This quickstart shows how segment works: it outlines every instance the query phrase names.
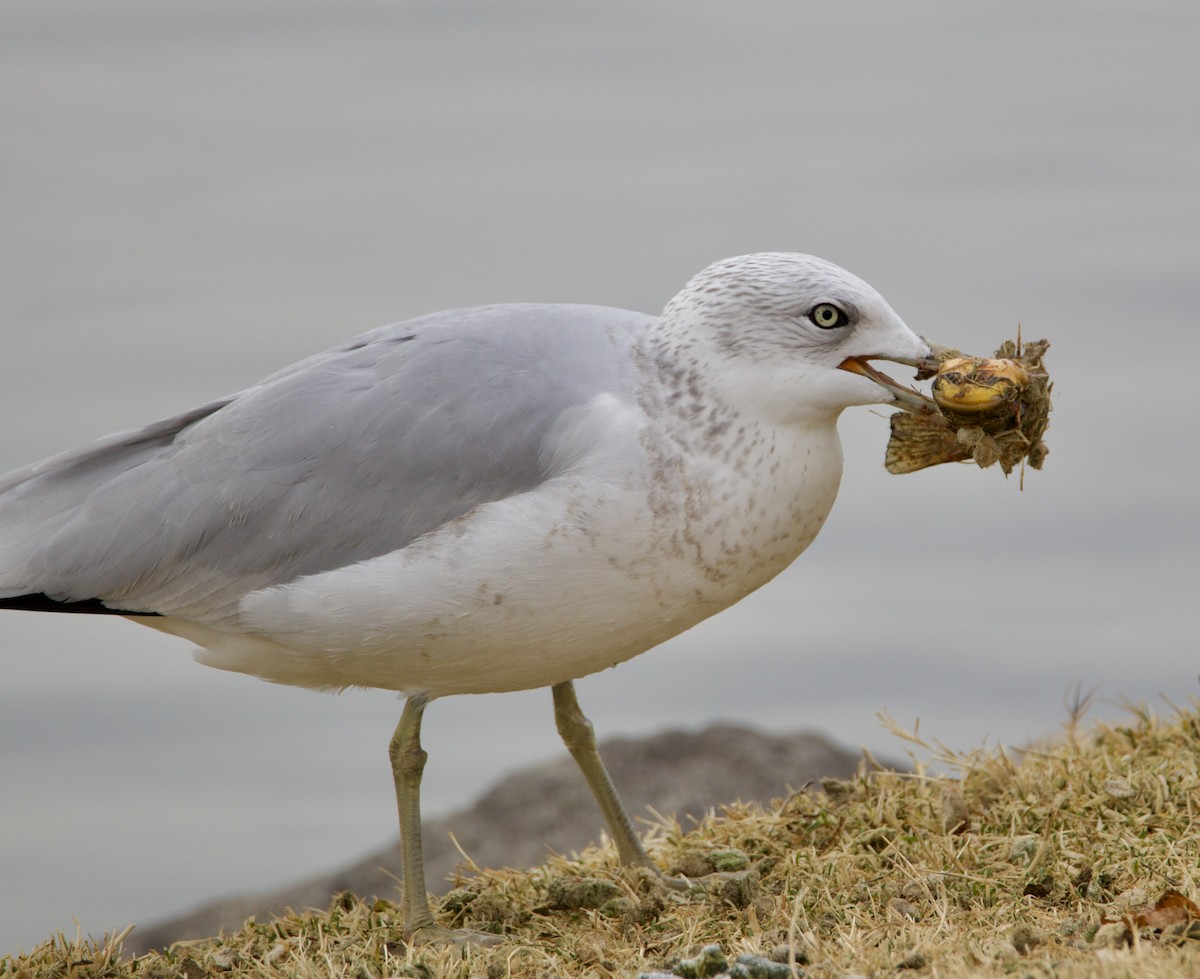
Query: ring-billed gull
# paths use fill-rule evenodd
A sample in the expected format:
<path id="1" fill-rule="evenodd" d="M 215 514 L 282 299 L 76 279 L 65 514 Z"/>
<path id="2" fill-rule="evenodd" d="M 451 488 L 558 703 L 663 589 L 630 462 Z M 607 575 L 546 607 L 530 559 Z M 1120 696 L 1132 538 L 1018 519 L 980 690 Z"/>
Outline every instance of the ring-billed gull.
<path id="1" fill-rule="evenodd" d="M 931 350 L 869 285 L 835 265 L 804 254 L 766 253 L 720 261 L 697 274 L 657 317 L 619 309 L 568 305 L 503 305 L 438 313 L 372 331 L 336 349 L 305 359 L 241 393 L 30 466 L 0 480 L 0 607 L 123 615 L 197 644 L 200 663 L 326 691 L 360 685 L 401 691 L 407 698 L 390 749 L 402 839 L 405 933 L 420 939 L 454 939 L 434 922 L 426 896 L 420 841 L 421 718 L 428 701 L 444 695 L 552 687 L 557 727 L 599 802 L 622 861 L 652 867 L 596 752 L 592 729 L 577 704 L 572 680 L 630 659 L 734 603 L 785 569 L 815 537 L 833 505 L 842 470 L 836 418 L 847 406 L 896 402 L 919 410 L 925 401 L 868 365 L 869 358 L 927 367 Z"/>

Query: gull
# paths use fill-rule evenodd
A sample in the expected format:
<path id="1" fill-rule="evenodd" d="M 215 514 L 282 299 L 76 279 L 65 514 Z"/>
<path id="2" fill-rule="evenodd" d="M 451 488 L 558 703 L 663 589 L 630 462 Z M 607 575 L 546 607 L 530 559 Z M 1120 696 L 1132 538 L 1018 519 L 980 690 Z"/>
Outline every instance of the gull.
<path id="1" fill-rule="evenodd" d="M 332 691 L 358 686 L 399 691 L 406 699 L 389 749 L 401 835 L 404 934 L 415 941 L 483 940 L 436 924 L 428 901 L 422 859 L 419 792 L 426 756 L 419 741 L 423 711 L 437 697 L 551 687 L 557 728 L 599 803 L 621 862 L 655 870 L 597 753 L 593 730 L 575 698 L 574 680 L 628 660 L 739 601 L 784 570 L 814 539 L 833 507 L 843 464 L 835 422 L 847 406 L 891 403 L 916 412 L 929 411 L 929 400 L 876 370 L 871 359 L 928 368 L 932 352 L 870 285 L 834 264 L 806 254 L 760 253 L 718 261 L 694 276 L 658 316 L 599 306 L 514 304 L 440 312 L 377 329 L 284 369 L 252 387 L 134 431 L 120 433 L 0 477 L 0 608 L 117 615 L 195 643 L 198 662 L 280 683 Z"/>

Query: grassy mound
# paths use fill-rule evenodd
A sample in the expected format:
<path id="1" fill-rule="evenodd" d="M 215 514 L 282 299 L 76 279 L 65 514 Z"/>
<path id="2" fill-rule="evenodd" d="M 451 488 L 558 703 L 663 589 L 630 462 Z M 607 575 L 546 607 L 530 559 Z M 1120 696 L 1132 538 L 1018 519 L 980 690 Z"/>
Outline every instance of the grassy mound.
<path id="1" fill-rule="evenodd" d="M 1200 717 L 1193 708 L 1166 720 L 1132 709 L 1128 726 L 1068 727 L 1059 743 L 1014 758 L 1003 752 L 953 753 L 896 730 L 933 759 L 907 775 L 863 769 L 853 781 L 827 781 L 817 793 L 799 792 L 770 809 L 735 805 L 686 832 L 666 820 L 651 832 L 650 851 L 667 871 L 701 882 L 686 892 L 665 888 L 644 872 L 622 871 L 609 849 L 590 850 L 570 861 L 558 857 L 534 872 L 470 871 L 440 903 L 443 924 L 504 934 L 506 941 L 491 949 L 408 947 L 401 938 L 399 908 L 385 901 L 370 905 L 344 894 L 328 909 L 255 924 L 220 939 L 178 944 L 162 955 L 123 957 L 120 934 L 95 941 L 57 936 L 25 956 L 0 959 L 0 976 L 25 979 L 287 977 L 632 977 L 642 974 L 767 977 L 905 974 L 948 976 L 1160 977 L 1200 975 L 1200 880 Z M 928 775 L 934 766 L 952 777 Z"/>

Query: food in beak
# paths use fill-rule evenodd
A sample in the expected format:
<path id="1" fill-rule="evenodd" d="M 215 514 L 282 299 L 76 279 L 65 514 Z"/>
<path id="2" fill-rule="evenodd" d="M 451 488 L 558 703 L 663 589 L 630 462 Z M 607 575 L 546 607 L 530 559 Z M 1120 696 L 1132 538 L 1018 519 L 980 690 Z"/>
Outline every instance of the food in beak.
<path id="1" fill-rule="evenodd" d="M 1006 475 L 1026 460 L 1033 469 L 1041 469 L 1048 451 L 1042 437 L 1049 423 L 1051 383 L 1043 361 L 1050 342 L 1041 340 L 1021 345 L 1019 341 L 1005 341 L 991 358 L 970 357 L 941 347 L 934 352 L 939 362 L 931 385 L 937 413 L 897 412 L 891 416 L 891 436 L 885 458 L 885 467 L 892 473 L 909 473 L 948 461 L 973 461 L 982 468 L 999 463 Z"/>
<path id="2" fill-rule="evenodd" d="M 1030 375 L 1020 362 L 1013 359 L 956 357 L 947 360 L 940 366 L 932 383 L 933 399 L 946 417 L 960 426 L 978 425 L 988 432 L 1000 432 L 1011 426 L 1012 417 L 1020 410 L 1020 397 L 1030 385 Z"/>

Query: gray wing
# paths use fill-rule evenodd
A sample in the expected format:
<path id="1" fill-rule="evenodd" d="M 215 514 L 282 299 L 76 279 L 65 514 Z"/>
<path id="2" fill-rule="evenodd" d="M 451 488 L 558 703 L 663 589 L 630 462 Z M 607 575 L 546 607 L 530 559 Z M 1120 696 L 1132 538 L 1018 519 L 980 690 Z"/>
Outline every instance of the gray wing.
<path id="1" fill-rule="evenodd" d="M 137 431 L 109 438 L 0 479 L 0 606 L 136 612 L 220 618 L 250 591 L 386 554 L 482 504 L 527 491 L 552 476 L 556 453 L 546 440 L 562 412 L 603 392 L 627 394 L 631 370 L 628 351 L 652 318 L 622 310 L 575 306 L 499 306 L 440 313 L 373 331 L 333 351 L 300 362 L 246 391 Z"/>

